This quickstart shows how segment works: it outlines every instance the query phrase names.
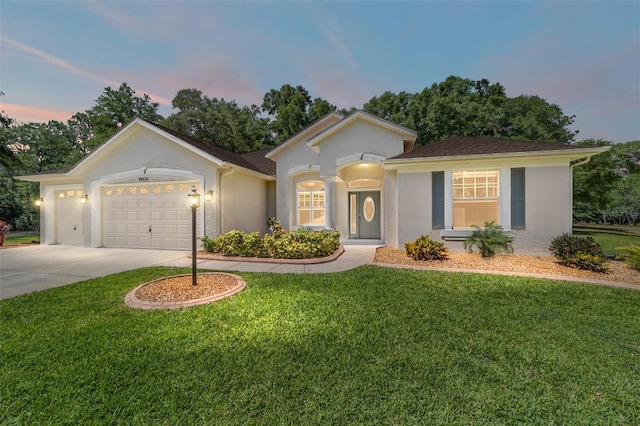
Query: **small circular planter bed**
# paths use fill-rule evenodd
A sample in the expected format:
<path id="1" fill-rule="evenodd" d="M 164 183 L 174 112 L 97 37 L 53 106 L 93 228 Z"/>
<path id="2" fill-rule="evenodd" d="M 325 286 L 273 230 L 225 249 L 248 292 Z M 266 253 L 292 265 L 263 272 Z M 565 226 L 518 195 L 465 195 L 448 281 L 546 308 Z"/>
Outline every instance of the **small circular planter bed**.
<path id="1" fill-rule="evenodd" d="M 148 310 L 157 309 L 170 309 L 194 306 L 214 302 L 236 294 L 246 287 L 246 282 L 239 276 L 227 273 L 200 273 L 197 277 L 197 286 L 192 286 L 192 274 L 179 275 L 161 278 L 141 285 L 129 292 L 125 297 L 125 302 L 129 307 Z"/>

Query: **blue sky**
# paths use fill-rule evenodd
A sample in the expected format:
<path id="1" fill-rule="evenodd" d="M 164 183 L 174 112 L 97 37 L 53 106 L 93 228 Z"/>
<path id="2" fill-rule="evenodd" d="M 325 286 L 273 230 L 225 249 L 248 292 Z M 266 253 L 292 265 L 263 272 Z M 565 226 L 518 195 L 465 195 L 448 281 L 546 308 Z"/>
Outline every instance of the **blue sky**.
<path id="1" fill-rule="evenodd" d="M 388 90 L 417 92 L 452 75 L 501 83 L 509 96 L 538 95 L 562 107 L 565 114 L 577 116 L 573 129 L 580 129 L 577 139 L 598 138 L 620 142 L 640 139 L 640 1 L 572 1 L 550 2 L 509 1 L 412 1 L 287 2 L 207 1 L 0 1 L 0 70 L 1 110 L 20 121 L 66 120 L 76 112 L 89 109 L 106 86 L 127 82 L 140 94 L 145 93 L 161 104 L 160 113 L 167 117 L 171 112 L 171 101 L 180 88 L 197 88 L 210 97 L 234 99 L 240 104 L 260 104 L 266 91 L 287 84 L 304 86 L 313 98 L 319 96 L 340 107 L 361 107 L 367 100 Z"/>

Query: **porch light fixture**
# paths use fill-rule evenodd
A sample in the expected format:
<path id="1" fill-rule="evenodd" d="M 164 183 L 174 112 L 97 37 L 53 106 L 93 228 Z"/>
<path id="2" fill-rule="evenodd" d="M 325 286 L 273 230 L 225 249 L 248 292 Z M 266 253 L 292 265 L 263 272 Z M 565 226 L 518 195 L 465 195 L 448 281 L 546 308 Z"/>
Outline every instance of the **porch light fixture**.
<path id="1" fill-rule="evenodd" d="M 211 190 L 210 190 L 205 193 L 205 198 L 204 196 L 205 201 L 212 201 L 214 197 L 214 192 Z"/>
<path id="2" fill-rule="evenodd" d="M 82 204 L 86 204 L 88 201 L 88 195 L 85 195 L 80 198 L 80 203 Z"/>
<path id="3" fill-rule="evenodd" d="M 44 199 L 42 198 L 35 200 L 34 204 L 36 205 L 34 206 L 41 207 L 44 203 Z"/>
<path id="4" fill-rule="evenodd" d="M 200 202 L 200 194 L 198 194 L 194 185 L 192 188 L 192 192 L 188 194 L 188 199 L 192 212 L 192 285 L 197 285 L 197 264 L 196 241 L 196 211 L 199 206 Z"/>

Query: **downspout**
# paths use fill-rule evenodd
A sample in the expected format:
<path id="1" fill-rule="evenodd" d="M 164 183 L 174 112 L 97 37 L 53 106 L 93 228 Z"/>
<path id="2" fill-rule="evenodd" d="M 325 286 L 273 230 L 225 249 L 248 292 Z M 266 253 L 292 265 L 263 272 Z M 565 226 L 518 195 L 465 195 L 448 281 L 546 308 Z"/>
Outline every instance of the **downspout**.
<path id="1" fill-rule="evenodd" d="M 219 185 L 218 207 L 219 219 L 218 223 L 219 223 L 218 235 L 221 235 L 224 228 L 223 224 L 224 216 L 222 212 L 222 201 L 224 184 L 223 183 L 223 177 L 229 176 L 235 172 L 235 169 L 231 169 L 226 172 L 220 174 Z"/>
<path id="2" fill-rule="evenodd" d="M 571 176 L 571 195 L 572 193 L 571 200 L 571 210 L 573 216 L 573 207 L 574 209 L 573 200 L 573 168 L 577 166 L 586 164 L 591 160 L 591 156 L 587 156 L 586 158 L 582 160 L 578 160 L 577 162 L 572 164 L 570 162 Z M 603 218 L 605 223 L 606 223 L 606 219 Z M 573 218 L 572 216 L 572 220 L 573 222 Z"/>

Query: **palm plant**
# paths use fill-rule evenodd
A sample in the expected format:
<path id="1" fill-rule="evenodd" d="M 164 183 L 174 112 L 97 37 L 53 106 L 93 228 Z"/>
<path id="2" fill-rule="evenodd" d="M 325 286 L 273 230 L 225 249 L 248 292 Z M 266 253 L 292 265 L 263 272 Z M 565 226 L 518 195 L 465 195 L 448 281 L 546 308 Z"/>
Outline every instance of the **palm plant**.
<path id="1" fill-rule="evenodd" d="M 471 253 L 474 247 L 477 247 L 482 257 L 490 257 L 498 253 L 512 253 L 513 251 L 511 235 L 505 231 L 501 225 L 498 225 L 493 222 L 486 222 L 483 228 L 473 224 L 474 232 L 465 240 L 464 244 L 465 248 Z"/>

